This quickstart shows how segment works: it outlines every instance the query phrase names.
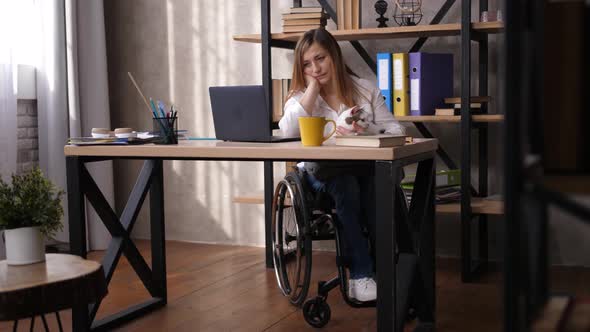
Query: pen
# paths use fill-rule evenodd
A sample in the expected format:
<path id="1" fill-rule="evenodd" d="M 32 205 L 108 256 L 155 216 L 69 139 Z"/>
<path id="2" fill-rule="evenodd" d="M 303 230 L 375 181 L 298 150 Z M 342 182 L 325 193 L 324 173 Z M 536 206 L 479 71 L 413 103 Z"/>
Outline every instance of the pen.
<path id="1" fill-rule="evenodd" d="M 157 109 L 154 102 L 152 98 L 150 98 L 150 103 L 152 111 L 154 118 L 158 118 L 159 117 L 158 114 Z"/>
<path id="2" fill-rule="evenodd" d="M 166 116 L 165 110 L 165 106 L 162 101 L 158 100 L 158 105 L 160 112 L 161 116 L 165 118 Z"/>

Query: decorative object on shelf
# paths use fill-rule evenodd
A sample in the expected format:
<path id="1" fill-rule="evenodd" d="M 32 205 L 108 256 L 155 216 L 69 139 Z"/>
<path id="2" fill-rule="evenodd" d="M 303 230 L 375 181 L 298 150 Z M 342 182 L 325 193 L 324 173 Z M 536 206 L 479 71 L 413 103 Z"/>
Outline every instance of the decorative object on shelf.
<path id="1" fill-rule="evenodd" d="M 502 14 L 501 10 L 496 10 L 498 11 L 482 11 L 480 15 L 480 22 L 485 22 L 502 21 Z"/>
<path id="2" fill-rule="evenodd" d="M 386 23 L 389 19 L 385 17 L 384 16 L 384 15 L 387 10 L 388 5 L 386 1 L 382 0 L 378 0 L 380 1 L 376 1 L 375 6 L 374 4 L 375 11 L 381 16 L 375 20 L 379 23 L 378 28 L 388 27 Z"/>
<path id="3" fill-rule="evenodd" d="M 422 0 L 396 0 L 395 5 L 393 17 L 395 22 L 400 26 L 414 26 L 418 24 L 421 20 L 423 15 L 421 10 Z"/>
<path id="4" fill-rule="evenodd" d="M 63 214 L 61 199 L 64 192 L 60 190 L 49 180 L 45 178 L 38 167 L 22 175 L 13 175 L 11 184 L 6 183 L 0 178 L 0 229 L 4 229 L 7 264 L 12 265 L 22 265 L 45 261 L 45 251 L 43 235 L 51 235 L 62 228 L 61 218 Z"/>

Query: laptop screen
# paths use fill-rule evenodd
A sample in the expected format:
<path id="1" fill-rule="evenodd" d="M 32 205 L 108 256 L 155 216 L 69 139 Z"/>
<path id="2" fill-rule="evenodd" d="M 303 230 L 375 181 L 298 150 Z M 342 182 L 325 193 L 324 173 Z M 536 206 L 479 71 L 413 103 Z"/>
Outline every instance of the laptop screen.
<path id="1" fill-rule="evenodd" d="M 216 138 L 221 140 L 242 141 L 254 140 L 268 138 L 271 136 L 271 131 L 264 89 L 262 85 L 252 85 L 250 86 L 228 86 L 210 87 L 209 91 Z"/>

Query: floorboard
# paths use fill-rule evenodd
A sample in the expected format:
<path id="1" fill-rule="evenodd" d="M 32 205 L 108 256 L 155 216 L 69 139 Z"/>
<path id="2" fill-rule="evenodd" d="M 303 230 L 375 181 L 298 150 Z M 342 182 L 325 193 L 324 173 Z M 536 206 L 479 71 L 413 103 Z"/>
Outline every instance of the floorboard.
<path id="1" fill-rule="evenodd" d="M 167 241 L 168 305 L 148 315 L 120 327 L 118 331 L 303 331 L 315 331 L 305 323 L 301 311 L 290 305 L 277 288 L 274 271 L 264 268 L 264 248 L 221 245 L 199 244 Z M 491 271 L 477 282 L 468 284 L 460 282 L 459 260 L 437 258 L 437 331 L 500 331 L 502 324 L 501 299 L 501 271 L 497 269 Z M 102 317 L 147 299 L 149 295 L 126 259 L 122 257 L 111 281 L 108 295 L 103 301 L 97 316 Z M 323 331 L 376 331 L 375 308 L 354 309 L 346 305 L 338 290 L 333 290 L 328 297 L 333 317 Z M 590 268 L 570 268 L 560 267 L 551 269 L 552 287 L 561 293 L 573 293 L 589 296 L 587 281 L 590 277 Z M 313 256 L 312 283 L 310 294 L 317 292 L 317 281 L 330 279 L 336 273 L 334 253 L 315 251 Z M 138 241 L 137 246 L 150 265 L 150 250 L 149 241 Z M 67 310 L 60 313 L 65 332 L 71 330 L 71 312 Z M 55 315 L 47 315 L 50 331 L 57 331 Z M 20 320 L 18 331 L 29 331 L 29 320 Z M 0 322 L 0 331 L 12 331 L 12 323 Z M 91 252 L 88 259 L 100 260 L 105 252 Z M 35 331 L 45 331 L 38 318 L 35 323 Z M 406 331 L 411 331 L 413 323 L 406 325 Z"/>

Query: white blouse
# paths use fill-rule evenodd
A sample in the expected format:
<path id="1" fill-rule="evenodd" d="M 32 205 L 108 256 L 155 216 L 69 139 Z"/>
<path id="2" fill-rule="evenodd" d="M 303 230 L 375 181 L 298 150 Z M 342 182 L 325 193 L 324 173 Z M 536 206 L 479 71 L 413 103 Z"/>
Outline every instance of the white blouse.
<path id="1" fill-rule="evenodd" d="M 372 115 L 371 122 L 385 131 L 383 133 L 405 135 L 405 128 L 394 117 L 385 104 L 385 100 L 377 86 L 371 81 L 350 75 L 360 95 L 354 100 L 356 105 Z M 304 93 L 300 91 L 295 93 L 285 104 L 284 109 L 284 114 L 279 123 L 279 127 L 283 135 L 290 136 L 299 136 L 299 128 L 298 117 L 304 117 L 309 116 L 302 106 L 299 101 Z M 322 97 L 318 95 L 312 112 L 312 116 L 317 116 L 332 120 L 337 121 L 339 115 L 349 107 L 341 103 L 338 110 L 334 110 L 326 103 Z M 326 125 L 325 131 L 325 135 L 329 134 L 333 128 L 331 125 Z"/>

